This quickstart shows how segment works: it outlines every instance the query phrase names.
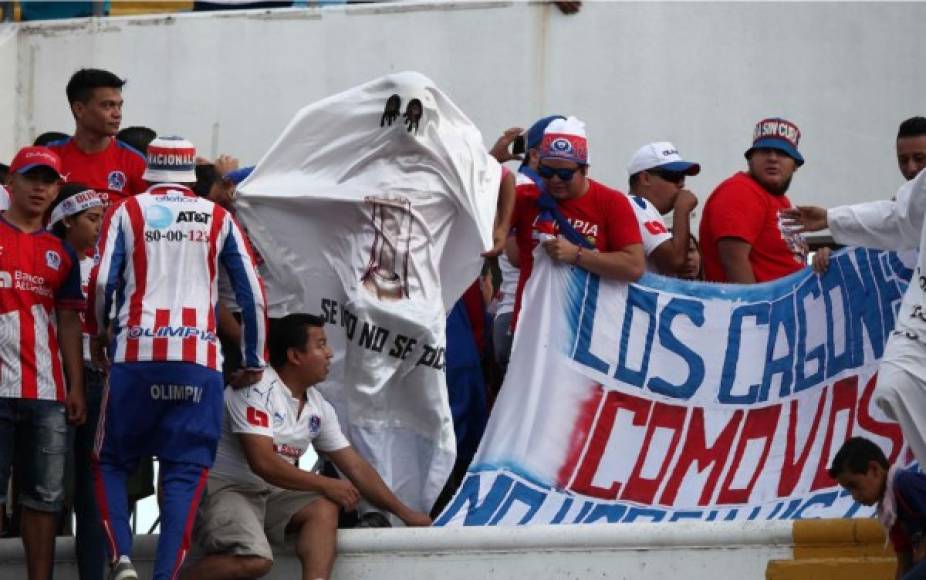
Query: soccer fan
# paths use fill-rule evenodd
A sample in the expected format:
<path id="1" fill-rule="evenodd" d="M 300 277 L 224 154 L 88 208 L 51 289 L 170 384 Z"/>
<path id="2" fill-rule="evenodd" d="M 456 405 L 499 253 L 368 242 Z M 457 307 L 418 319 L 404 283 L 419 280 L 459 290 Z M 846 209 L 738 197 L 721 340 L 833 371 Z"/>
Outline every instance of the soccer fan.
<path id="1" fill-rule="evenodd" d="M 890 465 L 883 451 L 871 440 L 861 437 L 852 437 L 846 440 L 835 456 L 828 472 L 859 504 L 877 506 L 877 517 L 894 548 L 897 560 L 896 578 L 904 580 L 915 580 L 926 578 L 926 562 L 923 558 L 924 538 L 926 531 L 926 521 L 923 516 L 926 511 L 926 475 L 915 470 L 906 470 Z"/>
<path id="2" fill-rule="evenodd" d="M 116 139 L 128 145 L 143 154 L 146 154 L 148 145 L 157 137 L 157 133 L 153 129 L 143 126 L 132 126 L 120 130 L 116 135 Z"/>
<path id="3" fill-rule="evenodd" d="M 911 180 L 926 167 L 926 118 L 919 116 L 904 120 L 899 126 L 896 141 L 896 152 L 899 169 L 906 180 Z"/>
<path id="4" fill-rule="evenodd" d="M 879 367 L 873 401 L 893 420 L 899 422 L 906 441 L 921 465 L 926 463 L 926 380 L 923 375 L 926 364 L 926 314 L 922 311 L 926 300 L 926 231 L 923 224 L 926 216 L 926 171 L 921 171 L 914 179 L 905 183 L 891 200 L 882 200 L 827 209 L 802 205 L 786 212 L 782 224 L 799 232 L 812 232 L 829 228 L 836 243 L 888 250 L 906 250 L 919 248 L 918 265 L 902 300 L 893 331 L 888 339 Z"/>
<path id="5" fill-rule="evenodd" d="M 66 423 L 82 424 L 85 414 L 85 401 L 81 367 L 81 329 L 79 313 L 84 307 L 77 256 L 70 246 L 42 228 L 45 214 L 58 193 L 61 176 L 61 159 L 46 147 L 22 148 L 12 161 L 7 184 L 10 194 L 10 208 L 0 213 L 0 320 L 0 357 L 4 367 L 0 377 L 0 503 L 4 503 L 14 454 L 14 439 L 30 443 L 21 447 L 20 501 L 23 508 L 21 527 L 29 579 L 48 580 L 52 575 L 57 517 L 64 499 L 64 474 L 67 448 Z"/>
<path id="6" fill-rule="evenodd" d="M 155 139 L 148 147 L 148 167 L 143 177 L 153 185 L 144 193 L 127 199 L 107 216 L 98 245 L 98 264 L 92 272 L 88 296 L 88 329 L 95 338 L 91 346 L 96 361 L 102 359 L 101 346 L 112 321 L 111 366 L 103 416 L 98 432 L 94 459 L 98 502 L 112 560 L 112 577 L 118 580 L 137 578 L 130 559 L 131 541 L 126 501 L 126 479 L 142 456 L 158 456 L 160 463 L 161 533 L 156 554 L 154 579 L 174 578 L 188 551 L 191 524 L 214 457 L 221 427 L 223 387 L 215 317 L 217 272 L 220 265 L 228 271 L 242 312 L 244 370 L 240 379 L 245 385 L 260 379 L 264 365 L 263 356 L 266 328 L 264 295 L 245 238 L 229 212 L 192 192 L 186 185 L 195 183 L 195 147 L 179 137 Z"/>
<path id="7" fill-rule="evenodd" d="M 690 216 L 698 203 L 697 196 L 684 188 L 686 176 L 696 176 L 700 171 L 700 164 L 683 160 L 675 146 L 669 142 L 654 142 L 641 147 L 633 156 L 628 166 L 631 205 L 637 217 L 649 270 L 668 276 L 678 277 L 685 267 L 690 229 Z M 671 234 L 661 216 L 673 211 L 673 230 Z"/>
<path id="8" fill-rule="evenodd" d="M 773 280 L 792 274 L 805 266 L 808 249 L 802 237 L 782 227 L 779 217 L 781 211 L 792 206 L 786 194 L 796 171 L 805 161 L 797 149 L 801 134 L 796 125 L 781 118 L 769 118 L 758 122 L 754 130 L 753 145 L 744 153 L 748 163 L 748 172 L 739 172 L 721 183 L 707 199 L 700 225 L 700 237 L 705 276 L 708 281 L 750 284 Z"/>
<path id="9" fill-rule="evenodd" d="M 291 314 L 279 319 L 270 340 L 270 367 L 257 384 L 241 389 L 226 388 L 224 425 L 216 461 L 207 481 L 207 490 L 195 528 L 197 552 L 202 549 L 207 555 L 184 570 L 183 578 L 216 580 L 260 577 L 269 572 L 273 562 L 272 544 L 282 546 L 286 538 L 294 540 L 296 553 L 302 563 L 304 580 L 329 579 L 335 557 L 339 509 L 354 510 L 361 495 L 379 508 L 391 512 L 410 526 L 428 526 L 431 522 L 427 515 L 411 510 L 393 494 L 373 468 L 349 444 L 340 429 L 334 409 L 313 386 L 326 378 L 333 351 L 328 347 L 321 317 L 305 314 Z M 347 480 L 327 477 L 298 469 L 297 462 L 311 444 L 347 476 Z"/>
<path id="10" fill-rule="evenodd" d="M 92 449 L 103 396 L 105 376 L 101 369 L 92 364 L 89 346 L 89 334 L 83 332 L 83 373 L 87 412 L 86 422 L 74 431 L 74 453 L 70 469 L 74 487 L 74 511 L 76 518 L 75 551 L 81 580 L 102 579 L 105 566 L 105 541 L 93 490 L 93 477 L 90 469 Z M 75 251 L 79 261 L 82 294 L 85 296 L 93 263 L 92 252 L 98 237 L 102 220 L 104 202 L 96 192 L 79 183 L 68 183 L 63 185 L 52 209 L 48 228 L 57 236 L 69 244 Z"/>
<path id="11" fill-rule="evenodd" d="M 904 178 L 909 181 L 916 177 L 919 172 L 926 168 L 926 118 L 919 116 L 904 120 L 899 126 L 896 141 L 896 153 L 899 169 Z M 813 261 L 814 270 L 822 274 L 828 269 L 829 259 L 832 252 L 830 248 L 824 246 L 814 254 Z"/>
<path id="12" fill-rule="evenodd" d="M 546 192 L 541 192 L 537 184 L 519 187 L 512 223 L 516 231 L 520 268 L 513 320 L 513 327 L 517 324 L 525 284 L 531 274 L 533 263 L 532 252 L 543 234 L 551 234 L 542 243 L 544 251 L 555 261 L 576 266 L 603 277 L 633 282 L 645 272 L 645 260 L 637 221 L 625 195 L 588 178 L 588 146 L 584 123 L 574 117 L 554 119 L 547 125 L 540 145 L 538 173 Z"/>
<path id="13" fill-rule="evenodd" d="M 109 204 L 115 204 L 129 196 L 139 194 L 148 187 L 143 179 L 145 168 L 145 158 L 140 152 L 115 139 L 121 123 L 123 102 L 122 91 L 125 81 L 108 71 L 96 69 L 81 69 L 72 76 L 67 85 L 66 92 L 76 126 L 73 138 L 52 142 L 49 147 L 61 157 L 63 170 L 69 181 L 83 183 L 104 195 Z"/>
<path id="14" fill-rule="evenodd" d="M 48 131 L 50 132 L 45 132 L 37 136 L 33 142 L 33 146 L 47 146 L 52 143 L 64 140 L 71 138 L 68 134 L 55 131 Z"/>

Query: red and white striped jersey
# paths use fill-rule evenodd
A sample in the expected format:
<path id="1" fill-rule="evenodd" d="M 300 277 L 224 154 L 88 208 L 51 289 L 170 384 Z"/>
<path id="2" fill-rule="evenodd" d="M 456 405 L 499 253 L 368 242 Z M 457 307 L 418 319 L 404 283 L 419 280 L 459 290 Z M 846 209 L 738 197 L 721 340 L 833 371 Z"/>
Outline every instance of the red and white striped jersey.
<path id="1" fill-rule="evenodd" d="M 64 402 L 67 396 L 58 341 L 55 308 L 79 310 L 84 308 L 77 257 L 73 249 L 46 230 L 29 233 L 23 232 L 0 216 L 0 398 L 40 399 Z"/>
<path id="2" fill-rule="evenodd" d="M 109 323 L 109 313 L 114 312 L 112 362 L 161 361 L 183 361 L 221 370 L 221 356 L 216 331 L 216 313 L 218 268 L 221 264 L 227 270 L 242 310 L 243 365 L 254 370 L 265 366 L 266 314 L 264 293 L 249 246 L 236 222 L 229 212 L 180 185 L 160 183 L 140 195 L 128 198 L 106 217 L 97 246 L 96 262 L 88 288 L 88 332 L 95 335 Z"/>

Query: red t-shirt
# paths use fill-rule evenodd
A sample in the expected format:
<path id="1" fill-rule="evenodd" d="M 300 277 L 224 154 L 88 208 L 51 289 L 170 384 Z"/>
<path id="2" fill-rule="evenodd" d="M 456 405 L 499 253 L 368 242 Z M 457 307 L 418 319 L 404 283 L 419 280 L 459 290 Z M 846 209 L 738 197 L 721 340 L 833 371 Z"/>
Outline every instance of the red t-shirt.
<path id="1" fill-rule="evenodd" d="M 578 233 L 584 236 L 601 252 L 617 251 L 629 245 L 642 243 L 637 220 L 626 196 L 593 180 L 589 180 L 589 188 L 585 194 L 577 198 L 558 201 L 560 211 Z M 539 192 L 535 184 L 525 184 L 517 187 L 516 202 L 511 223 L 515 230 L 520 260 L 519 280 L 517 286 L 512 326 L 516 324 L 521 305 L 522 291 L 532 271 L 534 249 L 539 241 L 534 237 L 535 224 L 540 212 L 536 202 Z M 552 233 L 559 233 L 554 221 Z"/>
<path id="2" fill-rule="evenodd" d="M 726 282 L 727 278 L 719 258 L 717 244 L 720 239 L 725 237 L 741 239 L 751 245 L 749 259 L 756 282 L 766 282 L 786 276 L 803 268 L 805 264 L 802 253 L 792 251 L 784 237 L 778 223 L 778 211 L 792 206 L 786 195 L 777 196 L 770 193 L 747 173 L 739 172 L 721 183 L 712 193 L 705 204 L 700 225 L 700 240 L 706 281 Z"/>
<path id="3" fill-rule="evenodd" d="M 23 232 L 0 216 L 0 326 L 3 330 L 0 334 L 0 398 L 36 399 L 63 402 L 66 397 L 65 384 L 54 315 L 56 307 L 82 311 L 85 305 L 80 286 L 80 271 L 76 255 L 71 247 L 46 230 L 29 233 Z"/>
<path id="4" fill-rule="evenodd" d="M 145 157 L 138 151 L 116 139 L 112 139 L 108 147 L 97 153 L 88 154 L 79 149 L 73 139 L 69 139 L 51 143 L 47 146 L 57 153 L 62 161 L 62 171 L 67 181 L 85 184 L 106 196 L 109 204 L 117 204 L 127 197 L 144 192 L 147 188 L 147 184 L 142 178 L 146 168 Z"/>

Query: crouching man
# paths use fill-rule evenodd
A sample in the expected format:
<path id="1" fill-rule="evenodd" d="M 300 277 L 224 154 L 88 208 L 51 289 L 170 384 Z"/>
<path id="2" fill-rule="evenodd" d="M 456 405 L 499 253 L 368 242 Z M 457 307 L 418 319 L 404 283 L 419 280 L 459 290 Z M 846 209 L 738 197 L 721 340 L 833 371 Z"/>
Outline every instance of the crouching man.
<path id="1" fill-rule="evenodd" d="M 326 378 L 332 353 L 326 341 L 322 318 L 306 314 L 294 314 L 281 318 L 269 340 L 271 367 L 257 384 L 241 389 L 226 388 L 223 431 L 214 466 L 210 473 L 194 531 L 195 543 L 204 556 L 184 569 L 183 580 L 206 580 L 258 578 L 270 572 L 273 560 L 271 544 L 280 545 L 290 539 L 301 562 L 304 580 L 329 579 L 335 558 L 337 524 L 340 509 L 353 510 L 361 496 L 380 508 L 392 513 L 410 526 L 427 526 L 432 522 L 427 515 L 411 510 L 392 493 L 371 466 L 355 452 L 341 432 L 334 409 L 313 386 Z M 299 469 L 296 463 L 311 443 L 346 475 L 349 481 L 322 476 Z"/>

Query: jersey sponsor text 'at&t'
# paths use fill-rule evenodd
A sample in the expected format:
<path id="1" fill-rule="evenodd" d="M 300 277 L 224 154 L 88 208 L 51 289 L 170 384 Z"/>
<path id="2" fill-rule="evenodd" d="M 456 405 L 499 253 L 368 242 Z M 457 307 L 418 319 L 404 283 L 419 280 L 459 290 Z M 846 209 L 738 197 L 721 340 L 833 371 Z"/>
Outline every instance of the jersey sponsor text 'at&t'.
<path id="1" fill-rule="evenodd" d="M 162 361 L 181 361 L 199 364 L 218 371 L 221 367 L 221 356 L 216 331 L 217 278 L 220 265 L 227 270 L 242 312 L 245 367 L 263 368 L 266 325 L 264 295 L 247 242 L 230 213 L 181 185 L 160 184 L 140 195 L 129 198 L 112 213 L 104 224 L 98 244 L 98 262 L 91 277 L 88 299 L 90 305 L 89 330 L 94 333 L 107 323 L 106 316 L 115 307 L 112 362 Z"/>

